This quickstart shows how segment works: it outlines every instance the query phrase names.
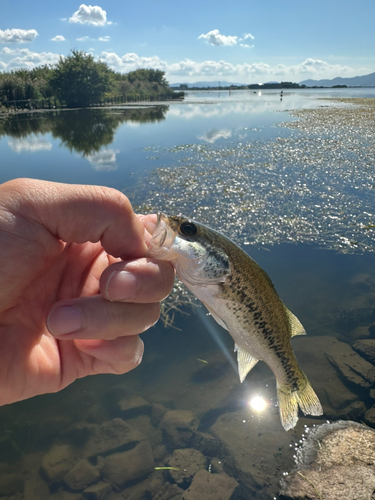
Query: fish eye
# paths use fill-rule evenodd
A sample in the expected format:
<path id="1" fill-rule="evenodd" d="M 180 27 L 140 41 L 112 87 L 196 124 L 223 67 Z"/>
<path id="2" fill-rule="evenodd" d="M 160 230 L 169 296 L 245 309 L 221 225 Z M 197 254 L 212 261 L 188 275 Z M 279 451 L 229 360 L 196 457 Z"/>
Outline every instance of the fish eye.
<path id="1" fill-rule="evenodd" d="M 179 229 L 181 234 L 187 236 L 192 236 L 196 234 L 197 232 L 197 227 L 194 223 L 188 222 L 183 222 L 180 226 L 180 228 Z"/>

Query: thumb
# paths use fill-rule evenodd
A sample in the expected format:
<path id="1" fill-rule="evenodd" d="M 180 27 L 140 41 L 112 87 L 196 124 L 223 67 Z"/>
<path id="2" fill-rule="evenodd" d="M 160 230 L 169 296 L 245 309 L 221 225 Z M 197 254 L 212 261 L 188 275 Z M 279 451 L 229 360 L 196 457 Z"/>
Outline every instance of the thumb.
<path id="1" fill-rule="evenodd" d="M 144 228 L 134 213 L 127 197 L 117 190 L 105 187 L 95 186 L 63 184 L 31 179 L 18 179 L 6 183 L 0 186 L 0 204 L 17 218 L 45 229 L 56 239 L 68 243 L 101 242 L 104 249 L 111 255 L 125 259 L 143 257 L 146 253 L 146 245 L 144 241 Z M 22 228 L 22 224 L 17 227 Z"/>

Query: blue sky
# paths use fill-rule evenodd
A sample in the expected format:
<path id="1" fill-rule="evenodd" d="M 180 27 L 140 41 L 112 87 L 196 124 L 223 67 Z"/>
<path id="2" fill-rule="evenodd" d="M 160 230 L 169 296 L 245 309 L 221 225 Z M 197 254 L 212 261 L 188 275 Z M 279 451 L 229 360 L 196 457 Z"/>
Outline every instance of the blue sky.
<path id="1" fill-rule="evenodd" d="M 92 5 L 70 0 L 59 1 L 1 0 L 0 31 L 0 71 L 58 62 L 60 55 L 67 56 L 72 48 L 89 52 L 105 61 L 116 71 L 127 72 L 144 66 L 165 70 L 169 82 L 226 81 L 241 83 L 254 83 L 272 81 L 300 81 L 310 78 L 317 79 L 363 75 L 375 72 L 375 0 L 317 0 L 313 2 L 270 0 L 205 1 L 153 0 L 120 1 L 99 0 Z"/>

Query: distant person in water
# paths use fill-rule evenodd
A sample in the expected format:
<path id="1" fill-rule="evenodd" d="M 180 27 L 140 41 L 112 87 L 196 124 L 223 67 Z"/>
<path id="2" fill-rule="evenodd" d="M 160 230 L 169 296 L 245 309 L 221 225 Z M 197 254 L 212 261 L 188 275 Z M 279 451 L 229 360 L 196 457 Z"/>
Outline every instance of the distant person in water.
<path id="1" fill-rule="evenodd" d="M 28 179 L 18 179 L 0 185 L 0 406 L 44 393 L 59 391 L 78 378 L 99 373 L 121 374 L 130 371 L 142 361 L 143 343 L 138 334 L 145 331 L 157 321 L 159 316 L 159 301 L 169 294 L 173 285 L 174 271 L 170 263 L 146 259 L 148 233 L 146 229 L 151 223 L 147 217 L 136 216 L 127 198 L 117 190 L 101 187 L 61 184 Z"/>

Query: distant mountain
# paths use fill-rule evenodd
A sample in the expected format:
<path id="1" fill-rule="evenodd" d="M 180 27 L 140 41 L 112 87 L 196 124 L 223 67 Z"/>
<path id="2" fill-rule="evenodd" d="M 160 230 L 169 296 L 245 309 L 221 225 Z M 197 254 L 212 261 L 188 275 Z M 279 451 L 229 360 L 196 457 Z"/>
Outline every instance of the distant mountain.
<path id="1" fill-rule="evenodd" d="M 184 82 L 186 83 L 171 83 L 170 86 L 173 87 L 178 87 L 181 85 L 187 85 L 189 88 L 194 87 L 215 87 L 215 88 L 219 86 L 219 81 L 197 81 L 199 82 L 190 83 Z M 240 83 L 236 83 L 224 81 L 220 81 L 220 87 L 228 87 L 232 85 L 239 86 L 248 85 L 246 84 Z"/>
<path id="2" fill-rule="evenodd" d="M 331 80 L 326 79 L 324 80 L 305 80 L 299 83 L 301 85 L 305 85 L 309 87 L 317 86 L 330 87 L 337 85 L 358 86 L 375 86 L 375 72 L 368 75 L 363 76 L 359 76 L 351 78 L 344 78 L 338 77 Z"/>

